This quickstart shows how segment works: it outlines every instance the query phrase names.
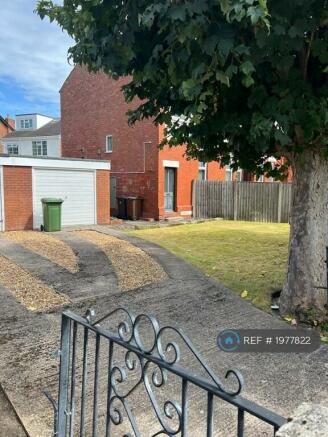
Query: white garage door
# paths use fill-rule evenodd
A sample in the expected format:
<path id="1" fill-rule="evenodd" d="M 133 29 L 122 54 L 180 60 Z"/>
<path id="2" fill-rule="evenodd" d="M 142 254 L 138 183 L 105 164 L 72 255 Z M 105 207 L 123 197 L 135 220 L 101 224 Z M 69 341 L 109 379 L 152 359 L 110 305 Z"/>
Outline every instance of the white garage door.
<path id="1" fill-rule="evenodd" d="M 62 225 L 92 224 L 96 224 L 95 209 L 95 172 L 91 171 L 46 169 L 33 169 L 33 222 L 34 228 L 39 228 L 43 221 L 41 198 L 62 198 L 64 201 L 62 205 Z"/>

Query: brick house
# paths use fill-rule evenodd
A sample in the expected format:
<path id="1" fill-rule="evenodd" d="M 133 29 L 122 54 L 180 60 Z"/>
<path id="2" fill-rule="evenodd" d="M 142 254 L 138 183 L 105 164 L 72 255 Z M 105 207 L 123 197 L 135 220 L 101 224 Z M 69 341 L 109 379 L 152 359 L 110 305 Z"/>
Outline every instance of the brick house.
<path id="1" fill-rule="evenodd" d="M 88 72 L 85 67 L 76 66 L 61 87 L 62 157 L 111 160 L 111 208 L 116 209 L 116 196 L 135 196 L 143 198 L 143 218 L 160 219 L 181 216 L 187 218 L 192 214 L 192 181 L 199 178 L 213 180 L 220 180 L 241 178 L 241 173 L 235 174 L 221 167 L 217 162 L 201 163 L 196 160 L 187 160 L 184 156 L 185 149 L 183 146 L 170 149 L 169 146 L 160 151 L 157 146 L 163 137 L 162 128 L 154 125 L 151 120 L 145 120 L 130 128 L 127 122 L 126 112 L 131 106 L 124 101 L 121 88 L 127 79 L 113 80 L 103 73 L 94 74 Z"/>
<path id="2" fill-rule="evenodd" d="M 53 119 L 55 118 L 35 113 L 25 114 L 16 115 L 16 130 L 5 135 L 2 140 L 3 148 L 3 152 L 16 156 L 20 155 L 25 156 L 37 156 L 60 157 L 61 153 L 60 119 Z"/>
<path id="3" fill-rule="evenodd" d="M 4 118 L 0 115 L 0 153 L 4 152 L 3 151 L 3 144 L 1 140 L 2 138 L 11 133 L 15 131 L 15 121 L 7 116 L 8 117 Z"/>

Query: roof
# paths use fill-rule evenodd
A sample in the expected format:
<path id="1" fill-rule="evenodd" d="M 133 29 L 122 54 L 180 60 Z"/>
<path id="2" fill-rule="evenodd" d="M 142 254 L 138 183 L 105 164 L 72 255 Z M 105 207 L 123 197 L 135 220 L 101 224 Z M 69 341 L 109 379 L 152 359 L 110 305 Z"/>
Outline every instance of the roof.
<path id="1" fill-rule="evenodd" d="M 12 128 L 14 127 L 9 124 L 11 123 L 8 123 L 8 121 L 0 115 L 0 122 L 1 122 L 9 129 L 13 131 L 16 129 Z"/>
<path id="2" fill-rule="evenodd" d="M 98 169 L 109 170 L 111 169 L 111 161 L 89 159 L 73 158 L 69 158 L 41 156 L 25 156 L 23 155 L 15 156 L 3 153 L 0 153 L 0 165 L 8 165 L 30 167 L 40 167 L 47 168 L 51 167 L 58 168 L 75 169 L 94 170 Z"/>
<path id="3" fill-rule="evenodd" d="M 16 138 L 42 137 L 52 136 L 56 136 L 61 134 L 61 124 L 60 120 L 56 119 L 58 120 L 53 120 L 46 124 L 40 128 L 35 130 L 21 130 L 12 132 L 3 137 L 3 139 Z"/>
<path id="4" fill-rule="evenodd" d="M 16 114 L 16 117 L 25 116 L 38 115 L 49 118 L 53 118 L 53 117 L 48 115 L 37 113 L 25 113 L 21 114 Z"/>

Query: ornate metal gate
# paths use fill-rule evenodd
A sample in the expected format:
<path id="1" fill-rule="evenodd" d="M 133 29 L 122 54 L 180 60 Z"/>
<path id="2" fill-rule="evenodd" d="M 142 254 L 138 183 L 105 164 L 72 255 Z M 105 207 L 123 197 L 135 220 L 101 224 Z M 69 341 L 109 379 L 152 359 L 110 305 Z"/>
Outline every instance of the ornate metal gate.
<path id="1" fill-rule="evenodd" d="M 169 326 L 160 327 L 156 319 L 146 314 L 135 316 L 123 308 L 119 308 L 95 322 L 91 321 L 94 315 L 90 310 L 84 318 L 66 310 L 62 316 L 62 322 L 58 405 L 48 396 L 54 405 L 55 413 L 54 435 L 58 437 L 89 436 L 95 437 L 128 436 L 198 436 L 230 435 L 245 436 L 246 416 L 250 421 L 251 430 L 248 435 L 254 437 L 262 425 L 266 427 L 266 433 L 261 435 L 274 435 L 280 426 L 287 422 L 284 418 L 240 396 L 243 385 L 243 378 L 237 370 L 227 370 L 224 384 L 206 363 L 185 334 L 179 329 Z M 229 430 L 222 429 L 223 418 L 215 419 L 225 410 L 225 421 L 229 418 Z M 187 370 L 192 360 L 198 366 L 199 372 Z M 106 325 L 112 321 L 116 329 L 110 330 Z M 215 402 L 220 402 L 220 411 L 216 412 Z M 169 395 L 159 395 L 165 389 L 170 391 Z M 187 365 L 181 366 L 185 356 Z M 173 386 L 169 380 L 173 378 Z"/>

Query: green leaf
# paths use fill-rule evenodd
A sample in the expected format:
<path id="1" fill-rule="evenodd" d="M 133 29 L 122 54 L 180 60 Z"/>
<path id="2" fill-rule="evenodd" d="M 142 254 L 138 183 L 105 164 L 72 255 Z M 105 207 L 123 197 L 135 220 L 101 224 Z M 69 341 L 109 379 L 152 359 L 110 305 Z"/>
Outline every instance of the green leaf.
<path id="1" fill-rule="evenodd" d="M 181 5 L 177 6 L 173 6 L 170 8 L 169 15 L 172 19 L 177 20 L 184 21 L 186 17 L 186 8 L 184 5 Z"/>
<path id="2" fill-rule="evenodd" d="M 251 87 L 255 82 L 253 78 L 251 77 L 253 76 L 246 76 L 242 81 L 243 85 L 247 88 Z"/>
<path id="3" fill-rule="evenodd" d="M 262 8 L 258 6 L 251 6 L 253 7 L 249 7 L 247 12 L 247 16 L 249 16 L 253 25 L 257 24 L 259 20 L 265 16 L 265 14 Z"/>
<path id="4" fill-rule="evenodd" d="M 286 32 L 286 28 L 279 24 L 277 24 L 273 26 L 273 30 L 276 35 L 284 35 Z"/>
<path id="5" fill-rule="evenodd" d="M 251 61 L 247 61 L 242 64 L 241 63 L 240 70 L 247 76 L 254 72 L 255 70 L 254 66 Z"/>
<path id="6" fill-rule="evenodd" d="M 289 144 L 290 144 L 291 140 L 288 135 L 287 135 L 279 129 L 277 129 L 276 131 L 275 129 L 274 135 L 275 139 L 279 142 L 281 146 L 285 146 Z"/>
<path id="7" fill-rule="evenodd" d="M 220 81 L 222 83 L 229 87 L 230 85 L 230 80 L 229 76 L 222 71 L 218 71 L 217 73 L 216 71 L 216 79 Z"/>
<path id="8" fill-rule="evenodd" d="M 207 53 L 208 55 L 212 55 L 215 50 L 218 43 L 218 39 L 216 35 L 213 35 L 208 38 L 206 38 L 203 44 L 203 48 L 206 54 Z"/>
<path id="9" fill-rule="evenodd" d="M 300 35 L 302 35 L 302 31 L 301 33 L 300 31 L 297 27 L 293 26 L 289 29 L 288 34 L 291 38 L 294 38 Z"/>

